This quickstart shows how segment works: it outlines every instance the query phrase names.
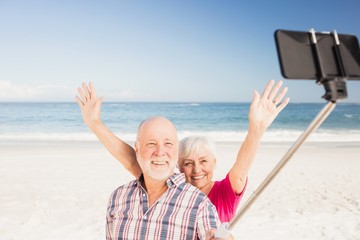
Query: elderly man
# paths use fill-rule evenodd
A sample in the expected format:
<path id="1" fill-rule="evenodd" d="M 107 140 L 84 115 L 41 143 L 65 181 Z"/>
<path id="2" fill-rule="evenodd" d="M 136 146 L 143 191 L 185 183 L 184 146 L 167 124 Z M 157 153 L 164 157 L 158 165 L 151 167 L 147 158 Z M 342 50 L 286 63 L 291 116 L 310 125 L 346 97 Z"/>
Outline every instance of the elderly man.
<path id="1" fill-rule="evenodd" d="M 169 120 L 163 117 L 154 117 L 146 120 L 139 126 L 135 145 L 135 149 L 138 161 L 143 173 L 138 179 L 131 182 L 120 187 L 113 192 L 110 198 L 107 211 L 107 239 L 210 239 L 214 229 L 218 227 L 220 223 L 215 208 L 207 197 L 199 190 L 187 182 L 183 174 L 174 174 L 174 169 L 176 165 L 178 157 L 178 144 L 176 128 Z"/>

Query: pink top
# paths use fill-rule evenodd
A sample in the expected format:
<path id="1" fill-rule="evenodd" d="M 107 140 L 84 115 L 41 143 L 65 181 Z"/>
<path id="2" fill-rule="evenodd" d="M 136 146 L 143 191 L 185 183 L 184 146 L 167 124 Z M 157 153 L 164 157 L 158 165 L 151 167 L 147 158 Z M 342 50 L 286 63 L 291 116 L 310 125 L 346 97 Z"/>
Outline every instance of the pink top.
<path id="1" fill-rule="evenodd" d="M 215 206 L 219 216 L 221 222 L 230 222 L 234 216 L 245 191 L 247 184 L 247 178 L 243 191 L 239 195 L 235 194 L 231 186 L 229 178 L 229 173 L 223 180 L 219 181 L 215 181 L 214 185 L 210 191 L 208 197 Z"/>

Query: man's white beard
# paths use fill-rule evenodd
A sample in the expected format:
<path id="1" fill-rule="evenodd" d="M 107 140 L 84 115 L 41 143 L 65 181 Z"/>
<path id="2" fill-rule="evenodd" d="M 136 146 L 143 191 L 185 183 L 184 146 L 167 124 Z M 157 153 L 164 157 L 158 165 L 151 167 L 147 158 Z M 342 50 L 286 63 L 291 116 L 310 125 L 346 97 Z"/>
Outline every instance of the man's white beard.
<path id="1" fill-rule="evenodd" d="M 146 174 L 152 178 L 158 180 L 162 180 L 167 178 L 171 175 L 172 175 L 176 166 L 176 162 L 175 160 L 171 160 L 167 158 L 167 162 L 166 164 L 167 168 L 163 170 L 155 169 L 152 163 L 150 162 L 153 160 L 148 159 L 144 159 L 139 156 L 138 157 L 138 162 L 141 168 L 143 173 Z M 166 161 L 160 158 L 157 160 L 162 161 Z"/>

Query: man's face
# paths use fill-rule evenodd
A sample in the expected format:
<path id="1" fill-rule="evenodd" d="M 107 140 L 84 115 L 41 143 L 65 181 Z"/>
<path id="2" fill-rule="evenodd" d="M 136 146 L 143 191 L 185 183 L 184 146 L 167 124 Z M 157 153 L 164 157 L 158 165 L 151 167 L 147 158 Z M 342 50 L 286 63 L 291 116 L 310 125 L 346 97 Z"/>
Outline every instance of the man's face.
<path id="1" fill-rule="evenodd" d="M 178 142 L 175 128 L 170 121 L 164 118 L 156 117 L 158 118 L 150 119 L 143 123 L 138 134 L 138 140 L 135 147 L 138 161 L 144 175 L 147 175 L 154 179 L 160 180 L 165 179 L 172 175 L 174 172 L 178 156 Z"/>

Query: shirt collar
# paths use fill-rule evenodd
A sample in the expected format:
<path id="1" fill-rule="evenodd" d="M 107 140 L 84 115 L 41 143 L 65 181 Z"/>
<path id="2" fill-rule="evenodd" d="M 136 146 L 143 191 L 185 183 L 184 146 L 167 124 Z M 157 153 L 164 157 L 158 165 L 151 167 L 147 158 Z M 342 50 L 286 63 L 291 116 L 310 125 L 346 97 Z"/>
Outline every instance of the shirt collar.
<path id="1" fill-rule="evenodd" d="M 183 173 L 175 173 L 166 180 L 166 182 L 169 188 L 175 185 L 176 186 L 178 186 L 186 181 L 185 176 Z M 143 174 L 141 174 L 137 180 L 136 179 L 135 184 L 142 186 L 141 185 L 141 184 L 144 180 Z"/>

